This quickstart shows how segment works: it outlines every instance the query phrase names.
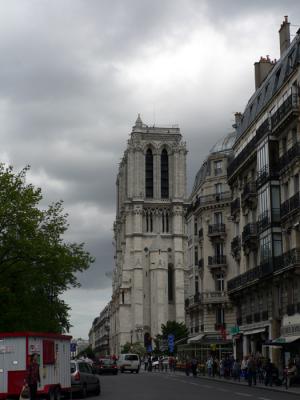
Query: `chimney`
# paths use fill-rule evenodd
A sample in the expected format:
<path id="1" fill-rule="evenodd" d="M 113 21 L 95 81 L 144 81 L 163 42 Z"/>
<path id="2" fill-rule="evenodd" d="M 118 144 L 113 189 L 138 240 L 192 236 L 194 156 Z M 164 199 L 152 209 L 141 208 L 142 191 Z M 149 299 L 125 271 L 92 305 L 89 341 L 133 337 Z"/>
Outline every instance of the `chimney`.
<path id="1" fill-rule="evenodd" d="M 261 56 L 260 61 L 254 63 L 255 75 L 255 90 L 257 90 L 270 72 L 275 64 L 275 63 L 270 60 L 269 56 L 266 56 L 266 58 L 262 57 Z"/>
<path id="2" fill-rule="evenodd" d="M 280 56 L 282 56 L 283 52 L 289 47 L 290 43 L 290 22 L 288 22 L 288 16 L 285 16 L 283 21 L 279 30 L 280 48 Z"/>

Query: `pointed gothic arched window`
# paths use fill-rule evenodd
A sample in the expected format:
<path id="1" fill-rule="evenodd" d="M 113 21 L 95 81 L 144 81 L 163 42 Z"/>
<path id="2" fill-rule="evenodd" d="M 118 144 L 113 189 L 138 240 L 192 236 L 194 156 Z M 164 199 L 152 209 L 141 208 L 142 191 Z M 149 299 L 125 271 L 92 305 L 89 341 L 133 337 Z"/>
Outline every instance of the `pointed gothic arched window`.
<path id="1" fill-rule="evenodd" d="M 153 198 L 153 155 L 151 149 L 148 149 L 146 153 L 145 162 L 145 183 L 146 197 L 149 198 Z"/>
<path id="2" fill-rule="evenodd" d="M 161 198 L 168 198 L 169 196 L 169 169 L 168 154 L 166 149 L 163 149 L 161 155 Z"/>

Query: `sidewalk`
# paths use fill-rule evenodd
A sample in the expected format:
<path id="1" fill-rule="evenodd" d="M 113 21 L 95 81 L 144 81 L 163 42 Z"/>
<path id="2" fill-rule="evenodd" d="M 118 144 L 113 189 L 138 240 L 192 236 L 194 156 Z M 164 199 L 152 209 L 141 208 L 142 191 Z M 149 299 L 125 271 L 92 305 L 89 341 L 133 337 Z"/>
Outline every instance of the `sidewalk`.
<path id="1" fill-rule="evenodd" d="M 279 386 L 273 386 L 271 387 L 257 382 L 256 386 L 252 385 L 251 388 L 257 389 L 255 388 L 261 389 L 278 392 L 282 392 L 295 395 L 300 395 L 300 385 L 286 389 L 285 387 Z M 224 383 L 235 385 L 238 385 L 248 387 L 248 382 L 243 379 L 241 379 L 240 383 L 239 381 L 235 381 L 232 379 L 221 378 L 216 376 L 215 378 L 211 377 L 200 375 L 198 373 L 197 378 L 200 379 L 219 382 Z M 185 373 L 180 371 L 176 371 L 175 374 L 178 375 L 185 375 Z M 192 376 L 191 373 L 190 376 Z"/>

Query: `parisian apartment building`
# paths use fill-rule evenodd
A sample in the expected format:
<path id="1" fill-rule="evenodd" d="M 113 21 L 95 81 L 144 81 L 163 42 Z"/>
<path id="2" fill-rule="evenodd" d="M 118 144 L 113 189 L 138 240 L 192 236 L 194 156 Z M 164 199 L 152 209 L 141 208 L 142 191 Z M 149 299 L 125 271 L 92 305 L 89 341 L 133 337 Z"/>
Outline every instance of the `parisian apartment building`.
<path id="1" fill-rule="evenodd" d="M 229 280 L 227 285 L 230 298 L 237 308 L 236 323 L 238 328 L 233 342 L 238 356 L 259 352 L 272 358 L 275 363 L 279 361 L 281 348 L 275 344 L 288 343 L 292 344 L 300 338 L 300 213 L 299 192 L 300 156 L 299 92 L 300 76 L 300 39 L 299 31 L 290 43 L 290 25 L 287 16 L 279 29 L 281 58 L 274 62 L 268 57 L 260 59 L 255 65 L 255 91 L 242 114 L 237 114 L 237 138 L 233 146 L 234 157 L 228 168 L 228 181 L 232 194 L 232 213 L 235 235 L 232 243 L 234 248 L 237 276 Z"/>
<path id="2" fill-rule="evenodd" d="M 112 354 L 119 354 L 123 345 L 127 343 L 144 342 L 144 337 L 154 337 L 161 332 L 161 325 L 170 320 L 185 322 L 184 296 L 185 258 L 186 237 L 185 232 L 185 210 L 187 205 L 186 184 L 186 145 L 177 126 L 160 127 L 143 124 L 140 116 L 138 116 L 119 167 L 116 185 L 117 199 L 116 219 L 114 224 L 115 254 L 115 268 L 113 274 L 113 290 L 110 313 L 110 348 Z"/>
<path id="3" fill-rule="evenodd" d="M 190 333 L 189 343 L 204 343 L 208 340 L 211 345 L 220 343 L 221 333 L 235 324 L 235 309 L 228 296 L 227 289 L 227 281 L 236 274 L 236 266 L 231 251 L 231 242 L 233 238 L 231 219 L 231 192 L 227 182 L 227 168 L 232 152 L 232 147 L 236 137 L 236 133 L 232 132 L 219 140 L 213 147 L 197 173 L 190 199 L 186 217 L 188 242 L 187 253 L 187 268 L 188 282 L 185 301 L 186 309 L 186 324 Z M 232 346 L 232 340 L 228 340 L 229 350 Z"/>

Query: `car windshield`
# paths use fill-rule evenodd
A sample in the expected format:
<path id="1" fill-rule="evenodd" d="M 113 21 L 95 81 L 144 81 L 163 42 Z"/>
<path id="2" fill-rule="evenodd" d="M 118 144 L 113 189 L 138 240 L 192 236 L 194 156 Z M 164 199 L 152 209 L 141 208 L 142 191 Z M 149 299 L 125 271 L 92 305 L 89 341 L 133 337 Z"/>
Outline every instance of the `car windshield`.
<path id="1" fill-rule="evenodd" d="M 103 359 L 102 361 L 101 359 L 101 363 L 104 365 L 111 365 L 115 363 L 111 360 L 107 359 Z"/>
<path id="2" fill-rule="evenodd" d="M 125 360 L 132 361 L 138 360 L 138 356 L 136 355 L 126 355 L 125 358 Z"/>

